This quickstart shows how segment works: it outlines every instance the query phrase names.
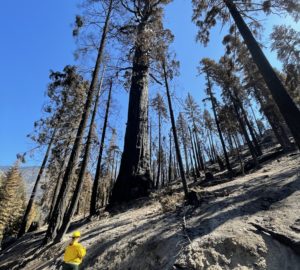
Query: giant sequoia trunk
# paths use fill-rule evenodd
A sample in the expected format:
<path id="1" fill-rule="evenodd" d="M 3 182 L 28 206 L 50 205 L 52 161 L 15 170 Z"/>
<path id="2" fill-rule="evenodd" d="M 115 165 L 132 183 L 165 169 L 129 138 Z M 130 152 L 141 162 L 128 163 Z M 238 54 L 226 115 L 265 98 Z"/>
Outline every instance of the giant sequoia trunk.
<path id="1" fill-rule="evenodd" d="M 90 216 L 96 215 L 97 211 L 97 202 L 99 186 L 100 181 L 101 171 L 102 157 L 104 148 L 104 144 L 106 133 L 108 118 L 110 105 L 111 97 L 112 85 L 112 81 L 110 81 L 110 85 L 107 103 L 106 106 L 106 110 L 105 115 L 102 132 L 100 144 L 99 153 L 97 163 L 95 178 L 93 183 L 91 200 L 90 207 Z"/>
<path id="2" fill-rule="evenodd" d="M 148 86 L 149 64 L 149 56 L 144 44 L 141 43 L 140 36 L 142 36 L 146 30 L 145 23 L 141 23 L 138 28 L 137 39 L 133 62 L 131 84 L 129 98 L 129 102 L 127 122 L 124 145 L 119 174 L 112 192 L 110 200 L 111 204 L 130 200 L 144 196 L 148 196 L 153 184 L 150 174 L 149 136 L 148 135 Z"/>
<path id="3" fill-rule="evenodd" d="M 69 191 L 70 185 L 72 180 L 74 176 L 82 146 L 82 140 L 84 135 L 84 131 L 89 117 L 94 95 L 98 82 L 98 78 L 102 61 L 109 22 L 112 9 L 112 0 L 111 0 L 107 13 L 99 48 L 97 58 L 93 72 L 92 77 L 91 83 L 88 91 L 86 100 L 84 108 L 74 143 L 67 166 L 65 171 L 60 190 L 49 224 L 46 234 L 45 239 L 45 244 L 55 239 L 57 235 L 57 233 L 63 222 L 63 220 L 67 207 L 65 198 L 66 198 Z"/>
<path id="4" fill-rule="evenodd" d="M 253 59 L 256 64 L 270 91 L 276 103 L 292 134 L 299 149 L 300 149 L 300 112 L 296 105 L 291 98 L 288 93 L 283 84 L 274 71 L 254 37 L 249 28 L 246 24 L 236 7 L 232 0 L 224 0 L 224 1 L 230 12 L 245 42 L 251 54 Z"/>

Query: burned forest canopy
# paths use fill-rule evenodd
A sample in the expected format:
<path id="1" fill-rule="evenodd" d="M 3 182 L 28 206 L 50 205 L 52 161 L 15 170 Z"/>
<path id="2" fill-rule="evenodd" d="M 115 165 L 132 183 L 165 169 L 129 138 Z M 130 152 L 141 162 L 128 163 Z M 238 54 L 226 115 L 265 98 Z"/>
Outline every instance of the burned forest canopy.
<path id="1" fill-rule="evenodd" d="M 167 0 L 81 0 L 72 27 L 76 48 L 75 52 L 76 64 L 68 64 L 61 70 L 51 70 L 46 88 L 42 115 L 36 115 L 33 130 L 28 136 L 34 145 L 33 149 L 19 154 L 11 168 L 0 174 L 0 243 L 3 249 L 30 232 L 44 228 L 43 245 L 60 243 L 77 220 L 88 222 L 101 217 L 106 210 L 112 213 L 125 207 L 165 193 L 177 186 L 183 195 L 182 204 L 199 207 L 204 198 L 193 187 L 207 187 L 229 182 L 262 169 L 266 164 L 279 158 L 299 154 L 300 145 L 300 30 L 292 27 L 300 20 L 300 5 L 297 0 L 277 1 L 191 0 L 190 12 L 196 31 L 194 39 L 184 41 L 187 48 L 197 40 L 195 56 L 199 55 L 196 66 L 187 66 L 180 51 L 176 50 L 178 42 L 177 30 L 185 31 L 185 24 L 172 31 L 176 20 L 175 16 L 166 18 L 177 1 Z M 42 153 L 28 195 L 20 169 L 27 160 Z M 272 20 L 272 33 L 265 32 L 263 21 L 273 17 L 280 18 L 289 18 L 290 24 L 280 24 L 281 20 Z M 187 89 L 190 84 L 181 73 L 191 73 L 197 84 L 195 89 Z M 271 51 L 277 56 L 280 65 L 272 66 L 273 62 L 269 58 Z M 215 29 L 222 32 L 216 38 Z M 210 46 L 211 50 L 206 50 L 204 46 Z M 265 230 L 257 225 L 257 230 Z"/>

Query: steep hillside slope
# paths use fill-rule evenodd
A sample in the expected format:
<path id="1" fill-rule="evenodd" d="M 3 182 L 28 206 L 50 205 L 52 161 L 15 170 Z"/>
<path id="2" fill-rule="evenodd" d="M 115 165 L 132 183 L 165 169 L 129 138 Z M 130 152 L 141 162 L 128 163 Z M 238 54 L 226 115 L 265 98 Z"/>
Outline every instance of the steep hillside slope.
<path id="1" fill-rule="evenodd" d="M 183 195 L 179 184 L 174 185 L 170 188 L 154 194 L 148 199 L 136 201 L 113 213 L 103 213 L 99 219 L 91 221 L 83 220 L 74 223 L 70 232 L 76 228 L 80 230 L 83 235 L 81 242 L 87 249 L 87 255 L 83 264 L 83 269 L 103 270 L 126 269 L 160 270 L 169 269 L 225 270 L 229 269 L 240 270 L 295 270 L 300 269 L 300 204 L 300 155 L 295 153 L 267 163 L 264 168 L 243 177 L 236 178 L 229 182 L 216 185 L 212 182 L 203 187 L 204 183 L 191 184 L 193 189 L 200 194 L 201 198 L 197 206 L 183 205 Z M 65 238 L 63 243 L 49 247 L 39 247 L 43 236 L 43 231 L 25 236 L 20 241 L 0 255 L 0 269 L 25 269 L 31 270 L 58 269 L 61 263 L 63 251 L 69 240 L 69 234 Z"/>

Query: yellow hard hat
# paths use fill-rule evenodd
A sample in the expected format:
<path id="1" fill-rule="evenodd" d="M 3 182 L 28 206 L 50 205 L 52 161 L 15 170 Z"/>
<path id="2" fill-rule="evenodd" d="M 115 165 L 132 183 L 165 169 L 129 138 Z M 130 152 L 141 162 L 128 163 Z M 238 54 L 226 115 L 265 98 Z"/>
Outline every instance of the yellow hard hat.
<path id="1" fill-rule="evenodd" d="M 81 236 L 80 232 L 78 231 L 74 231 L 76 232 L 73 232 L 72 236 L 73 238 L 77 238 Z"/>

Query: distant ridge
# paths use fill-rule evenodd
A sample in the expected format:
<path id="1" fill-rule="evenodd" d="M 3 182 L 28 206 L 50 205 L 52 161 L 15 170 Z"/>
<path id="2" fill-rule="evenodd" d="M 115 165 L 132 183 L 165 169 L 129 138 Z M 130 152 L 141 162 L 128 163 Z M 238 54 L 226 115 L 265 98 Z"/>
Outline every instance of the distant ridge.
<path id="1" fill-rule="evenodd" d="M 30 195 L 32 190 L 37 176 L 39 171 L 40 166 L 21 166 L 20 169 L 21 174 L 24 181 L 26 193 L 27 197 L 29 198 Z M 0 166 L 0 175 L 5 173 L 11 166 Z M 38 192 L 39 195 L 41 195 L 41 192 Z M 45 178 L 42 178 L 42 182 L 44 179 Z"/>

